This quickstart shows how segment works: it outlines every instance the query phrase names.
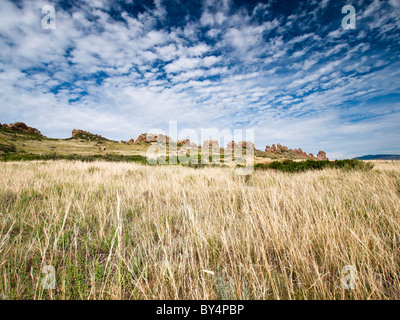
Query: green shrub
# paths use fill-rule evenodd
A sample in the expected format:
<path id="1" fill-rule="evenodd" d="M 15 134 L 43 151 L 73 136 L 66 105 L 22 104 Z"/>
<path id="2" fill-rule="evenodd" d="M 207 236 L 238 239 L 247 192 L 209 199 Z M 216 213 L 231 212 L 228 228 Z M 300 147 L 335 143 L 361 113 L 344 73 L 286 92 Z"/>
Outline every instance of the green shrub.
<path id="1" fill-rule="evenodd" d="M 255 169 L 272 169 L 284 172 L 302 172 L 312 170 L 321 170 L 325 168 L 334 168 L 348 170 L 362 170 L 366 171 L 372 169 L 374 165 L 370 162 L 366 162 L 355 159 L 347 159 L 345 160 L 337 160 L 333 161 L 325 160 L 321 161 L 309 160 L 297 162 L 293 161 L 294 160 L 275 161 L 269 164 L 259 163 L 255 165 Z"/>
<path id="2" fill-rule="evenodd" d="M 0 143 L 0 153 L 12 153 L 16 152 L 16 146 L 12 144 L 10 144 Z"/>
<path id="3" fill-rule="evenodd" d="M 102 160 L 112 162 L 139 162 L 143 164 L 147 164 L 146 157 L 138 155 L 134 155 L 130 156 L 110 154 L 108 155 L 79 155 L 75 154 L 63 155 L 55 153 L 39 154 L 14 153 L 10 154 L 0 154 L 0 161 L 6 162 L 9 161 L 21 161 L 44 160 L 72 160 L 86 162 L 100 161 Z"/>

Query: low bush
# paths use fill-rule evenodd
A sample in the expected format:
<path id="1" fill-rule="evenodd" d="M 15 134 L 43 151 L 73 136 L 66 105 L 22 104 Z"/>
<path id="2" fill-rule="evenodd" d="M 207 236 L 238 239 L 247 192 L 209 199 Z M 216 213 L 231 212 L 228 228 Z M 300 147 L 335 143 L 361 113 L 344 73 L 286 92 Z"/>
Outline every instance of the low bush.
<path id="1" fill-rule="evenodd" d="M 112 154 L 106 155 L 79 155 L 77 154 L 63 155 L 55 153 L 39 154 L 35 154 L 10 153 L 6 154 L 0 154 L 0 161 L 6 162 L 7 161 L 21 161 L 44 160 L 73 160 L 85 162 L 101 161 L 102 160 L 110 162 L 139 162 L 143 164 L 147 164 L 146 157 L 138 155 L 133 155 L 129 156 Z"/>
<path id="2" fill-rule="evenodd" d="M 255 164 L 255 169 L 272 169 L 285 172 L 302 172 L 312 170 L 321 170 L 325 168 L 335 168 L 349 170 L 362 170 L 366 171 L 372 169 L 374 165 L 370 162 L 366 162 L 355 159 L 347 159 L 343 160 L 336 160 L 332 161 L 326 160 L 321 161 L 309 160 L 296 162 L 292 160 L 277 161 L 267 164 L 261 163 Z"/>
<path id="3" fill-rule="evenodd" d="M 0 143 L 0 154 L 3 153 L 11 153 L 16 152 L 16 146 L 12 144 L 10 144 Z"/>

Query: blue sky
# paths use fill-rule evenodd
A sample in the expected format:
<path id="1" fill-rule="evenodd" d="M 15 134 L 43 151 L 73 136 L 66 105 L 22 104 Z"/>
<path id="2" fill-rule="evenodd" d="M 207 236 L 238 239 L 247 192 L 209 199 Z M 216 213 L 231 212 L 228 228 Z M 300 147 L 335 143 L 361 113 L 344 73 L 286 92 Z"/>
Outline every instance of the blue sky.
<path id="1" fill-rule="evenodd" d="M 255 1 L 212 0 L 196 1 L 161 0 L 147 1 L 85 0 L 65 1 L 16 1 L 0 0 L 0 123 L 22 121 L 41 130 L 47 136 L 61 138 L 70 137 L 73 128 L 88 130 L 116 140 L 127 140 L 156 127 L 168 133 L 168 121 L 178 121 L 178 130 L 191 128 L 200 132 L 200 128 L 235 129 L 255 128 L 255 146 L 263 150 L 267 144 L 278 143 L 316 154 L 320 150 L 326 151 L 329 158 L 343 158 L 367 154 L 400 153 L 400 0 Z M 41 7 L 51 3 L 56 8 L 56 30 L 43 30 Z M 356 29 L 343 29 L 341 8 L 349 3 L 356 9 Z"/>

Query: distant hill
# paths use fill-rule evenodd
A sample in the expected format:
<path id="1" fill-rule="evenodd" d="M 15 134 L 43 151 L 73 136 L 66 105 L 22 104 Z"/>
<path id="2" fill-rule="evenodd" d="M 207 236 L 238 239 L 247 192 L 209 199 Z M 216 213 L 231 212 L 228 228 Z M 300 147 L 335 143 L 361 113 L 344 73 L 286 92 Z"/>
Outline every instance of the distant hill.
<path id="1" fill-rule="evenodd" d="M 400 160 L 400 155 L 385 155 L 382 154 L 378 155 L 367 155 L 359 157 L 356 157 L 356 159 L 363 160 L 396 160 Z"/>
<path id="2" fill-rule="evenodd" d="M 147 133 L 141 135 L 137 138 L 119 142 L 108 139 L 98 134 L 78 129 L 73 129 L 71 138 L 61 139 L 53 139 L 42 135 L 38 129 L 30 127 L 26 124 L 22 122 L 8 124 L 0 124 L 0 161 L 5 161 L 8 159 L 24 160 L 22 159 L 32 160 L 64 158 L 69 157 L 73 159 L 85 157 L 110 158 L 117 159 L 125 157 L 134 157 L 139 156 L 145 159 L 149 146 L 160 141 L 165 141 L 169 144 L 176 145 L 180 152 L 184 155 L 188 153 L 187 147 L 194 148 L 200 155 L 208 153 L 209 157 L 213 152 L 211 148 L 215 147 L 222 153 L 222 159 L 225 159 L 225 150 L 232 155 L 238 147 L 242 148 L 242 153 L 247 147 L 255 148 L 254 143 L 249 141 L 229 142 L 226 148 L 220 147 L 218 140 L 212 140 L 204 141 L 202 146 L 197 146 L 197 144 L 186 139 L 175 142 L 169 137 L 164 135 Z M 267 146 L 265 151 L 254 149 L 255 163 L 268 163 L 274 160 L 283 160 L 287 159 L 298 160 L 328 160 L 324 151 L 320 151 L 316 156 L 310 153 L 308 154 L 301 149 L 291 149 L 278 143 L 277 145 Z M 175 150 L 173 145 L 171 151 L 177 153 L 178 149 Z"/>

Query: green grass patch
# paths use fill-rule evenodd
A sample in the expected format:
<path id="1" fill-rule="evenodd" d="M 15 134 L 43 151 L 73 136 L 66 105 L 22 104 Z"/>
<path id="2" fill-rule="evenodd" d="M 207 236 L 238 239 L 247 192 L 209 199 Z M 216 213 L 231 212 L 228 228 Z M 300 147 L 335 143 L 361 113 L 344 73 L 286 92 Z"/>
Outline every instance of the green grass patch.
<path id="1" fill-rule="evenodd" d="M 8 136 L 12 138 L 12 139 L 27 140 L 40 140 L 38 141 L 45 140 L 54 140 L 47 138 L 47 137 L 32 133 L 28 133 L 21 131 L 8 129 L 8 128 L 1 127 L 0 129 L 0 133 L 4 135 L 4 136 Z"/>
<path id="2" fill-rule="evenodd" d="M 348 170 L 362 170 L 367 171 L 372 169 L 374 165 L 373 163 L 361 161 L 356 159 L 348 159 L 344 160 L 336 160 L 332 161 L 326 160 L 321 161 L 309 160 L 297 162 L 293 161 L 294 160 L 275 161 L 269 164 L 259 163 L 255 165 L 255 169 L 271 169 L 280 171 L 285 172 L 303 172 L 313 170 L 321 170 L 327 168 L 334 168 Z"/>
<path id="3" fill-rule="evenodd" d="M 39 154 L 25 153 L 10 153 L 6 154 L 0 154 L 0 161 L 4 162 L 13 161 L 23 161 L 46 160 L 67 160 L 87 162 L 101 161 L 116 162 L 138 162 L 143 164 L 147 164 L 146 157 L 139 155 L 119 155 L 115 154 L 101 155 L 102 154 L 94 155 L 81 155 L 75 154 L 65 155 L 54 153 Z"/>

